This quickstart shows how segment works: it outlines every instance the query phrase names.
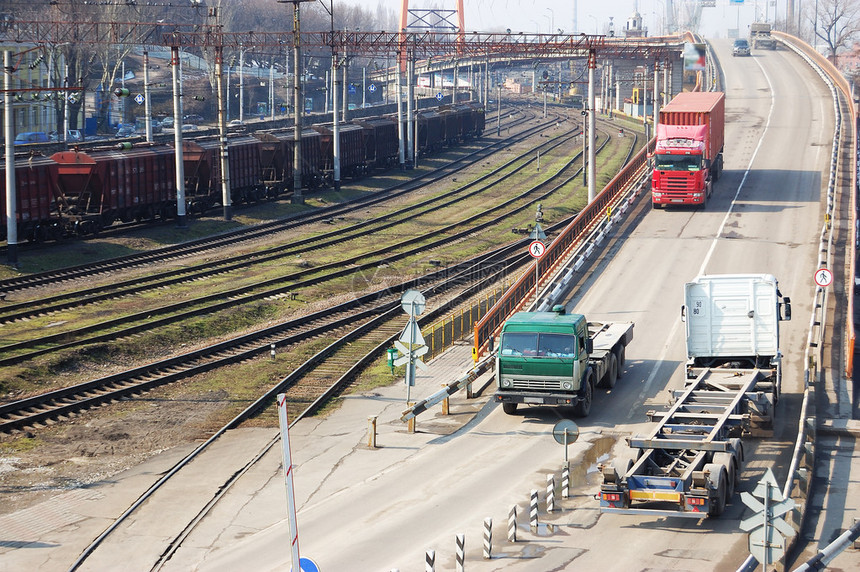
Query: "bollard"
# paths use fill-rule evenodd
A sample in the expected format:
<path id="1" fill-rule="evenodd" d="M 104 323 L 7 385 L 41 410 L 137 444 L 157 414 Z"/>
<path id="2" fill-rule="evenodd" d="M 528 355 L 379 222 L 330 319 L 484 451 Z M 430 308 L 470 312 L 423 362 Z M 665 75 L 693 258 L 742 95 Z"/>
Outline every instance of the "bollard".
<path id="1" fill-rule="evenodd" d="M 276 356 L 275 346 L 275 342 L 270 345 L 270 355 L 272 360 L 275 360 Z"/>
<path id="2" fill-rule="evenodd" d="M 425 572 L 435 572 L 435 551 L 431 549 L 427 549 L 425 556 Z"/>
<path id="3" fill-rule="evenodd" d="M 546 492 L 547 490 L 546 501 L 546 508 L 547 512 L 551 512 L 555 510 L 554 493 L 555 483 L 553 474 L 548 474 L 547 477 Z"/>
<path id="4" fill-rule="evenodd" d="M 465 534 L 456 534 L 456 572 L 464 572 L 465 550 Z"/>
<path id="5" fill-rule="evenodd" d="M 407 433 L 415 433 L 416 429 L 416 417 L 414 416 L 407 421 Z M 414 406 L 415 402 L 408 402 L 407 405 L 410 408 Z"/>
<path id="6" fill-rule="evenodd" d="M 531 490 L 530 509 L 530 526 L 533 531 L 537 529 L 538 525 L 538 490 Z"/>
<path id="7" fill-rule="evenodd" d="M 570 475 L 569 468 L 566 464 L 562 471 L 562 498 L 566 499 L 569 498 L 569 489 Z"/>
<path id="8" fill-rule="evenodd" d="M 368 416 L 368 439 L 367 444 L 369 448 L 374 449 L 377 447 L 377 416 Z"/>
<path id="9" fill-rule="evenodd" d="M 470 381 L 466 386 L 466 399 L 470 399 L 474 398 L 474 395 L 472 391 L 472 384 Z"/>
<path id="10" fill-rule="evenodd" d="M 484 518 L 483 554 L 484 559 L 492 559 L 492 518 Z"/>
<path id="11" fill-rule="evenodd" d="M 449 398 L 447 395 L 442 401 L 442 415 L 446 415 L 445 416 L 449 415 Z M 447 384 L 442 384 L 442 387 L 447 387 Z"/>
<path id="12" fill-rule="evenodd" d="M 517 524 L 516 520 L 517 516 L 517 506 L 513 505 L 509 513 L 508 524 L 508 542 L 517 542 Z"/>

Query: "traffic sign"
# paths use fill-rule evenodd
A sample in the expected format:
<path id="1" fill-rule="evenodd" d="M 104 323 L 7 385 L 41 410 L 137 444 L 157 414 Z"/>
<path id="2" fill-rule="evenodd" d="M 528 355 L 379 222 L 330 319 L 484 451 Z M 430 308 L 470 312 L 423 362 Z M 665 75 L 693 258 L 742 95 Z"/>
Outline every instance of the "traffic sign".
<path id="1" fill-rule="evenodd" d="M 576 441 L 579 435 L 579 429 L 575 422 L 568 419 L 561 419 L 553 428 L 553 437 L 560 445 L 567 445 Z"/>
<path id="2" fill-rule="evenodd" d="M 320 568 L 315 562 L 307 558 L 299 558 L 299 564 L 300 572 L 320 572 Z M 290 570 L 292 572 L 292 566 Z"/>
<path id="3" fill-rule="evenodd" d="M 425 297 L 419 292 L 415 290 L 408 290 L 401 296 L 401 306 L 406 313 L 410 315 L 419 315 L 424 311 L 426 303 Z"/>
<path id="4" fill-rule="evenodd" d="M 375 84 L 371 83 L 368 88 L 371 93 L 375 92 L 377 88 L 376 88 Z"/>
<path id="5" fill-rule="evenodd" d="M 414 319 L 410 319 L 406 327 L 399 338 L 399 341 L 405 344 L 409 344 L 414 347 L 427 345 L 422 335 L 419 327 L 417 323 Z"/>
<path id="6" fill-rule="evenodd" d="M 760 527 L 749 534 L 749 551 L 759 562 L 770 564 L 778 561 L 785 554 L 786 542 L 782 535 L 772 527 Z"/>
<path id="7" fill-rule="evenodd" d="M 423 356 L 429 351 L 429 347 L 425 345 L 421 345 L 416 347 L 412 349 L 412 354 L 417 357 Z M 394 344 L 395 348 L 396 348 L 404 354 L 409 354 L 410 349 L 399 340 L 395 340 Z"/>
<path id="8" fill-rule="evenodd" d="M 529 246 L 529 253 L 532 257 L 537 259 L 541 258 L 545 251 L 545 245 L 541 242 L 537 240 L 531 242 Z"/>
<path id="9" fill-rule="evenodd" d="M 816 271 L 814 280 L 816 284 L 821 287 L 826 287 L 833 283 L 833 275 L 831 271 L 827 268 L 821 268 Z"/>
<path id="10" fill-rule="evenodd" d="M 436 98 L 439 102 L 440 101 L 444 98 L 443 93 L 439 92 L 436 94 Z"/>
<path id="11" fill-rule="evenodd" d="M 141 105 L 144 103 L 145 99 L 143 95 L 142 94 L 138 94 L 134 97 L 134 101 L 139 105 Z"/>

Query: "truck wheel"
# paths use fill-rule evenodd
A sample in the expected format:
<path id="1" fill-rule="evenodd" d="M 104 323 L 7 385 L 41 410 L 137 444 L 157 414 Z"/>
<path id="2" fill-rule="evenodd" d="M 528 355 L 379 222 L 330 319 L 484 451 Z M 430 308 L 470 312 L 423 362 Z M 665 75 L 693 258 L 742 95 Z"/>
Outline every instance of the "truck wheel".
<path id="1" fill-rule="evenodd" d="M 513 402 L 505 402 L 501 404 L 505 414 L 511 415 L 515 413 L 517 409 L 517 403 Z"/>
<path id="2" fill-rule="evenodd" d="M 726 503 L 730 504 L 735 492 L 736 484 L 739 479 L 739 473 L 736 462 L 733 455 L 727 452 L 725 453 L 718 453 L 713 456 L 713 463 L 721 465 L 724 467 L 727 475 L 726 488 Z"/>
<path id="3" fill-rule="evenodd" d="M 582 418 L 589 415 L 593 399 L 593 375 L 592 370 L 589 370 L 584 381 L 581 395 L 582 399 L 577 402 L 573 409 L 574 416 Z"/>
<path id="4" fill-rule="evenodd" d="M 617 379 L 618 367 L 617 355 L 614 352 L 609 354 L 609 362 L 606 373 L 601 381 L 601 386 L 610 389 L 614 388 Z"/>
<path id="5" fill-rule="evenodd" d="M 724 466 L 714 463 L 705 465 L 704 470 L 709 471 L 708 480 L 712 490 L 711 501 L 708 512 L 708 517 L 718 517 L 724 513 L 726 502 L 727 473 Z"/>
<path id="6" fill-rule="evenodd" d="M 626 349 L 624 345 L 619 345 L 614 352 L 616 356 L 618 366 L 617 369 L 617 376 L 618 378 L 622 377 L 622 371 L 624 367 L 625 363 L 626 353 Z"/>

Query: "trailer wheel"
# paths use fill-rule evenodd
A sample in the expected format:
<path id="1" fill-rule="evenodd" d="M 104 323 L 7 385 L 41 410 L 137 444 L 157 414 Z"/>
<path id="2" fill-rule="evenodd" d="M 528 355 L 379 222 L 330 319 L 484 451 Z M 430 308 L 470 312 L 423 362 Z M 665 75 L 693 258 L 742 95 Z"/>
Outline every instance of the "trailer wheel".
<path id="1" fill-rule="evenodd" d="M 600 386 L 610 389 L 614 388 L 618 374 L 618 361 L 615 353 L 610 353 L 609 358 L 609 362 L 607 370 L 601 382 Z"/>
<path id="2" fill-rule="evenodd" d="M 716 453 L 713 458 L 713 463 L 721 465 L 724 467 L 727 475 L 726 486 L 726 503 L 730 504 L 735 492 L 736 486 L 739 479 L 739 475 L 738 466 L 734 457 L 731 453 Z"/>
<path id="3" fill-rule="evenodd" d="M 623 345 L 619 345 L 615 351 L 618 366 L 618 370 L 617 377 L 622 377 L 622 371 L 624 367 L 625 363 L 626 353 L 626 347 Z"/>
<path id="4" fill-rule="evenodd" d="M 502 404 L 503 412 L 508 415 L 516 414 L 517 407 L 517 403 L 513 402 L 504 402 Z"/>
<path id="5" fill-rule="evenodd" d="M 724 466 L 714 463 L 705 465 L 704 470 L 709 472 L 708 479 L 710 485 L 715 494 L 711 497 L 711 501 L 708 512 L 708 517 L 719 517 L 725 511 L 726 500 L 727 474 Z"/>
<path id="6" fill-rule="evenodd" d="M 583 398 L 577 402 L 573 409 L 573 412 L 576 417 L 586 417 L 589 415 L 593 399 L 593 371 L 589 368 L 585 378 L 581 396 Z"/>

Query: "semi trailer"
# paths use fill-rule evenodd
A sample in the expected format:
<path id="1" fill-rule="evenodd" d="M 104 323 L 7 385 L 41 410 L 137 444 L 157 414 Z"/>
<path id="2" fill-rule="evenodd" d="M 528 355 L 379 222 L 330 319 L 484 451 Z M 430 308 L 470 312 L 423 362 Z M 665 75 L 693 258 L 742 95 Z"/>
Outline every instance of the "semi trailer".
<path id="1" fill-rule="evenodd" d="M 775 277 L 765 274 L 703 275 L 685 285 L 682 312 L 686 332 L 687 360 L 684 388 L 672 391 L 672 402 L 667 412 L 648 411 L 648 418 L 656 424 L 646 435 L 627 438 L 628 448 L 611 462 L 600 467 L 603 478 L 599 498 L 601 512 L 699 518 L 721 516 L 739 483 L 744 455 L 744 438 L 772 435 L 775 408 L 779 395 L 782 373 L 779 333 L 780 322 L 791 318 L 790 298 L 781 296 Z"/>

